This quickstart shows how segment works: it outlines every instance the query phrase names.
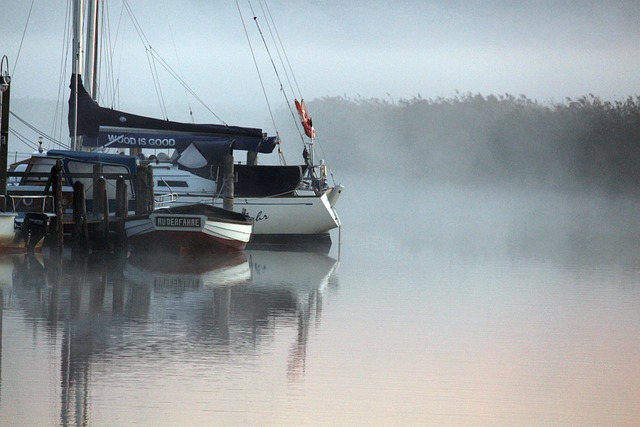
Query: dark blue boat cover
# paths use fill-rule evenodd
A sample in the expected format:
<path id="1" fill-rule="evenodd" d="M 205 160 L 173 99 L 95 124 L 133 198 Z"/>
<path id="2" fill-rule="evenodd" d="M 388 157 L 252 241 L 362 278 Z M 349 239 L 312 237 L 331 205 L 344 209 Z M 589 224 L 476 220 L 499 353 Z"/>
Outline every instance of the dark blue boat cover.
<path id="1" fill-rule="evenodd" d="M 137 160 L 135 156 L 124 155 L 120 154 L 111 154 L 92 152 L 85 152 L 66 150 L 47 150 L 47 156 L 58 157 L 63 158 L 63 161 L 68 160 L 97 164 L 98 163 L 109 165 L 118 165 L 126 167 L 131 174 L 136 174 Z"/>
<path id="2" fill-rule="evenodd" d="M 77 108 L 78 135 L 83 137 L 83 146 L 92 147 L 107 146 L 113 148 L 124 148 L 175 149 L 181 152 L 188 148 L 191 144 L 196 143 L 201 151 L 212 151 L 204 156 L 210 158 L 217 157 L 233 145 L 233 149 L 269 153 L 273 151 L 277 141 L 275 137 L 266 137 L 261 129 L 217 124 L 194 124 L 169 121 L 131 114 L 99 106 L 89 95 L 82 84 L 82 76 L 73 74 L 71 78 L 68 121 L 70 137 L 75 135 L 76 87 L 77 83 Z"/>

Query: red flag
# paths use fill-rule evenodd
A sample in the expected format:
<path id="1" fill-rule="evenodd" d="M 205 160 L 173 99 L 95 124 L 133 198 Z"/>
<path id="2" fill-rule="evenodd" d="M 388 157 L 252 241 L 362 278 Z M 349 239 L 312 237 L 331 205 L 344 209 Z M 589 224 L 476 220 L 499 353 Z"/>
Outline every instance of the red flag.
<path id="1" fill-rule="evenodd" d="M 313 127 L 311 118 L 308 115 L 305 104 L 303 99 L 300 103 L 296 98 L 295 104 L 301 119 L 302 124 L 306 135 L 312 139 L 316 138 L 315 137 L 315 131 Z"/>

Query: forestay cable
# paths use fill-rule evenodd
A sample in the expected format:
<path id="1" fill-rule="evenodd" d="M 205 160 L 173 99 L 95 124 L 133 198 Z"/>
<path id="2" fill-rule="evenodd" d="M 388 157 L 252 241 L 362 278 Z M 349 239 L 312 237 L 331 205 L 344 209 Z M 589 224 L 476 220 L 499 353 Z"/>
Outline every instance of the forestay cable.
<path id="1" fill-rule="evenodd" d="M 8 112 L 16 119 L 22 123 L 30 129 L 47 140 L 57 145 L 66 149 L 69 149 L 68 145 L 66 145 L 43 132 L 38 129 L 16 114 L 12 111 Z"/>
<path id="2" fill-rule="evenodd" d="M 281 162 L 286 165 L 286 161 L 285 160 L 281 149 L 279 133 L 277 127 L 277 126 L 270 103 L 265 87 L 261 72 L 260 71 L 250 39 L 245 23 L 243 15 L 239 5 L 238 0 L 236 0 L 236 4 L 237 8 L 243 27 L 245 34 L 254 63 L 256 70 L 267 106 L 277 137 L 278 147 L 278 151 L 279 157 Z M 253 14 L 253 18 L 257 26 L 257 17 Z M 253 9 L 250 2 L 249 3 L 252 13 L 253 13 Z M 282 90 L 282 84 L 280 84 L 281 88 Z M 263 39 L 264 42 L 264 36 Z"/>
<path id="3" fill-rule="evenodd" d="M 13 71 L 12 69 L 11 76 L 15 75 L 15 71 L 20 55 L 24 40 L 32 11 L 35 0 L 32 0 L 31 4 L 25 25 L 21 39 L 19 47 L 14 64 Z"/>
<path id="4" fill-rule="evenodd" d="M 133 22 L 137 33 L 145 47 L 149 60 L 153 59 L 160 65 L 180 84 L 208 111 L 218 120 L 223 124 L 226 125 L 228 124 L 223 120 L 214 112 L 208 106 L 186 83 L 174 69 L 160 56 L 158 52 L 154 50 L 145 35 L 139 23 L 135 18 L 131 9 L 126 1 L 124 0 L 129 14 Z M 159 87 L 159 80 L 157 74 L 157 70 L 153 64 L 152 74 L 155 69 L 154 81 Z"/>
<path id="5" fill-rule="evenodd" d="M 279 33 L 276 23 L 266 0 L 259 0 L 263 13 L 267 18 L 267 27 L 271 34 L 273 42 L 279 55 L 281 65 L 284 71 L 290 88 L 293 93 L 297 93 L 299 98 L 303 100 L 302 92 L 299 85 L 294 71 Z M 287 104 L 299 134 L 304 145 L 304 135 L 298 124 L 299 123 L 297 115 L 293 110 L 287 98 Z M 315 141 L 321 152 L 323 157 L 326 158 L 323 145 L 320 139 L 316 137 Z M 329 168 L 329 172 L 335 185 L 335 179 L 332 168 Z M 290 73 L 295 85 L 295 90 L 289 78 Z M 283 60 L 280 51 L 286 60 L 286 66 Z M 277 43 L 275 40 L 273 34 L 277 37 Z"/>

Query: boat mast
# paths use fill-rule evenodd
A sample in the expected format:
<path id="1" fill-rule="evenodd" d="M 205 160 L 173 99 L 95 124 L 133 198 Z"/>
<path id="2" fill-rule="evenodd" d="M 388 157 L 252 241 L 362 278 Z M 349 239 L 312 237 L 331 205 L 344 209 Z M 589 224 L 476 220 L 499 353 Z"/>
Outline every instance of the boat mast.
<path id="1" fill-rule="evenodd" d="M 87 0 L 86 31 L 86 47 L 84 71 L 84 81 L 86 84 L 87 91 L 93 100 L 97 101 L 97 80 L 98 48 L 98 38 L 97 34 L 98 22 L 98 0 Z"/>
<path id="2" fill-rule="evenodd" d="M 82 136 L 77 136 L 78 120 L 77 112 L 79 77 L 83 76 L 87 91 L 92 99 L 96 100 L 97 96 L 97 83 L 98 43 L 97 31 L 98 15 L 98 0 L 87 0 L 85 12 L 85 0 L 75 0 L 73 12 L 73 54 L 72 73 L 77 77 L 72 84 L 75 85 L 75 91 L 76 97 L 74 101 L 76 105 L 74 118 L 76 133 L 72 138 L 71 149 L 77 151 L 82 151 Z M 86 40 L 83 38 L 85 27 L 85 18 L 86 20 Z"/>
<path id="3" fill-rule="evenodd" d="M 73 17 L 73 50 L 72 73 L 75 77 L 74 81 L 72 83 L 75 87 L 75 95 L 74 104 L 75 102 L 74 127 L 75 131 L 72 137 L 71 146 L 72 150 L 80 151 L 82 145 L 81 136 L 78 136 L 77 132 L 78 126 L 78 96 L 79 78 L 82 74 L 82 65 L 83 47 L 82 42 L 83 22 L 84 0 L 77 0 L 74 2 Z"/>

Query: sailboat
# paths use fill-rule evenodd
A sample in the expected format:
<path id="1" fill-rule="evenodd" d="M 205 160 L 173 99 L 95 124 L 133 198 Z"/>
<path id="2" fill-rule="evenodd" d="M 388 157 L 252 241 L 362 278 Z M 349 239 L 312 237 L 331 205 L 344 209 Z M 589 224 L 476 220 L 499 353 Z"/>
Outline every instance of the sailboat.
<path id="1" fill-rule="evenodd" d="M 81 141 L 81 150 L 131 149 L 153 168 L 154 190 L 157 208 L 201 203 L 220 207 L 225 206 L 223 194 L 229 183 L 223 179 L 223 155 L 240 151 L 247 152 L 247 161 L 243 164 L 234 164 L 233 178 L 233 210 L 250 218 L 254 223 L 251 243 L 289 243 L 303 241 L 330 241 L 329 231 L 342 225 L 335 207 L 343 189 L 342 185 L 328 185 L 325 161 L 316 162 L 313 147 L 314 133 L 303 102 L 295 101 L 306 134 L 312 141 L 305 146 L 303 163 L 296 165 L 258 165 L 258 155 L 272 154 L 279 142 L 279 137 L 266 135 L 262 129 L 222 124 L 197 124 L 177 122 L 142 116 L 101 106 L 93 99 L 83 84 L 82 76 L 76 73 L 71 78 L 69 105 L 69 125 L 70 135 Z M 142 152 L 146 149 L 173 149 L 173 155 L 164 159 L 154 155 L 147 158 Z"/>
<path id="2" fill-rule="evenodd" d="M 139 248 L 147 245 L 162 244 L 180 247 L 188 251 L 212 250 L 220 252 L 243 250 L 251 237 L 254 221 L 245 214 L 202 203 L 192 203 L 166 207 L 152 213 L 145 209 L 132 211 L 131 207 L 140 196 L 132 180 L 137 176 L 139 159 L 134 156 L 104 153 L 88 149 L 80 142 L 86 139 L 84 130 L 90 127 L 85 116 L 78 118 L 77 113 L 82 105 L 95 105 L 95 100 L 84 88 L 80 71 L 81 50 L 79 40 L 83 39 L 82 22 L 83 6 L 80 0 L 74 10 L 74 45 L 76 49 L 71 82 L 72 93 L 69 102 L 69 128 L 74 150 L 52 150 L 35 153 L 30 158 L 19 165 L 24 177 L 12 188 L 10 197 L 14 200 L 17 196 L 22 203 L 21 210 L 34 210 L 26 204 L 32 205 L 36 195 L 46 193 L 49 186 L 47 176 L 53 165 L 59 165 L 61 172 L 64 176 L 62 194 L 63 214 L 67 212 L 73 198 L 73 187 L 75 182 L 85 180 L 84 189 L 91 189 L 94 183 L 91 179 L 70 177 L 74 172 L 87 173 L 98 165 L 103 173 L 115 172 L 129 177 L 127 195 L 129 210 L 135 215 L 126 217 L 124 227 L 128 240 Z M 115 206 L 115 186 L 107 187 L 107 204 L 109 213 L 113 214 Z M 8 225 L 13 227 L 15 214 L 7 221 L 0 221 L 0 249 L 7 243 L 2 238 Z M 87 61 L 89 73 L 92 77 L 91 90 L 95 94 L 95 69 L 91 70 L 91 61 Z M 250 139 L 253 133 L 237 128 L 232 133 L 236 136 L 245 135 Z M 86 199 L 88 208 L 94 202 L 90 194 Z M 77 97 L 77 87 L 81 87 L 83 96 Z M 87 34 L 93 36 L 97 33 L 89 28 Z M 25 218 L 32 218 L 37 214 L 29 212 Z M 47 206 L 44 198 L 41 205 Z M 41 215 L 35 219 L 42 221 Z M 21 227 L 25 231 L 31 228 Z"/>

